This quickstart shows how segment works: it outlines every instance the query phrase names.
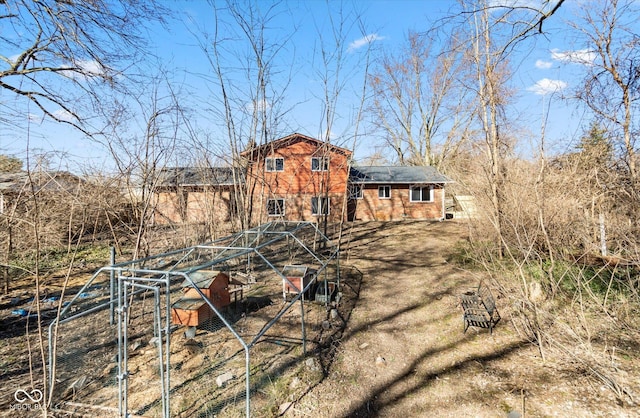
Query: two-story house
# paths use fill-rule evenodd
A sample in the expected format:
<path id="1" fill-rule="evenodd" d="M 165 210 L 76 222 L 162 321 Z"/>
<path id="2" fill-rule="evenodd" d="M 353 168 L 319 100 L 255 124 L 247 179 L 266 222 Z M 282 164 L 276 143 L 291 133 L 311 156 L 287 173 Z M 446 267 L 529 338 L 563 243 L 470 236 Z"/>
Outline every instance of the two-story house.
<path id="1" fill-rule="evenodd" d="M 329 221 L 337 221 L 343 218 L 345 213 L 351 157 L 351 151 L 296 133 L 252 149 L 242 154 L 249 162 L 247 173 L 247 184 L 254 183 L 252 192 L 254 212 L 253 219 L 262 221 L 276 219 L 312 221 L 326 216 Z"/>
<path id="2" fill-rule="evenodd" d="M 240 187 L 251 204 L 251 222 L 257 224 L 279 219 L 297 221 L 314 221 L 326 218 L 329 222 L 363 220 L 444 219 L 445 184 L 452 182 L 432 167 L 352 167 L 352 151 L 297 133 L 290 135 L 253 148 L 240 154 L 247 162 L 247 170 L 241 173 L 228 168 L 213 168 L 198 170 L 191 168 L 166 169 L 156 189 L 157 198 L 156 222 L 198 222 L 208 219 L 223 221 L 238 208 L 234 196 Z"/>

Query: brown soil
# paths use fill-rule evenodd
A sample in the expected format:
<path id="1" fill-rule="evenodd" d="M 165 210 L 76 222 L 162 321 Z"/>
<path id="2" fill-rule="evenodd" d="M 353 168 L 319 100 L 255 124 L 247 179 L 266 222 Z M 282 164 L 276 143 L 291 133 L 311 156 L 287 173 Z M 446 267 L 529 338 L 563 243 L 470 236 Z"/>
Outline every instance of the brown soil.
<path id="1" fill-rule="evenodd" d="M 453 260 L 459 244 L 467 238 L 468 228 L 463 221 L 354 224 L 345 234 L 342 257 L 343 295 L 336 317 L 319 304 L 305 304 L 305 321 L 308 327 L 308 358 L 304 358 L 300 344 L 300 310 L 292 308 L 252 350 L 252 416 L 329 417 L 447 417 L 455 416 L 498 417 L 515 412 L 527 417 L 632 417 L 640 415 L 625 402 L 621 406 L 612 390 L 588 373 L 582 365 L 572 363 L 549 352 L 543 363 L 537 346 L 529 342 L 512 321 L 511 299 L 503 293 L 511 284 L 501 283 L 500 289 L 481 272 L 463 269 Z M 180 332 L 172 333 L 172 409 L 176 416 L 243 416 L 243 353 L 235 340 L 220 326 L 197 330 L 196 345 L 189 346 Z M 0 379 L 0 415 L 17 416 L 6 408 L 13 403 L 14 389 L 30 385 L 23 320 L 11 316 L 10 299 L 27 290 L 26 286 L 5 297 L 1 302 Z M 156 352 L 148 345 L 150 326 L 137 330 L 134 322 L 131 333 L 143 344 L 130 358 L 131 388 L 130 404 L 143 416 L 158 416 Z M 84 412 L 88 415 L 113 413 L 114 383 L 113 351 L 107 344 L 113 334 L 90 336 L 80 326 L 68 337 L 98 343 L 101 351 L 91 350 L 88 359 L 96 359 L 96 373 L 91 374 L 83 403 L 104 407 Z M 491 285 L 502 319 L 492 334 L 486 329 L 471 328 L 464 334 L 459 295 L 483 281 Z M 272 305 L 256 307 L 255 315 L 231 316 L 239 331 L 251 336 L 284 305 L 276 296 Z M 630 353 L 631 347 L 622 347 L 612 359 L 618 372 L 626 374 L 631 393 L 640 393 L 639 367 L 633 362 L 638 353 Z M 216 386 L 216 376 L 229 371 L 237 378 L 224 391 Z M 74 278 L 70 286 L 77 288 L 89 277 L 85 274 Z M 74 366 L 75 357 L 70 357 L 69 364 Z M 605 343 L 596 348 L 610 349 Z"/>
<path id="2" fill-rule="evenodd" d="M 463 270 L 449 260 L 458 241 L 464 240 L 468 231 L 463 221 L 439 223 L 391 223 L 367 224 L 354 228 L 349 247 L 349 263 L 363 272 L 363 280 L 359 299 L 352 313 L 335 360 L 327 377 L 291 408 L 286 416 L 359 417 L 499 417 L 515 411 L 526 417 L 625 417 L 640 416 L 636 408 L 618 406 L 612 392 L 575 365 L 566 365 L 553 357 L 542 362 L 538 348 L 521 337 L 512 324 L 507 298 L 493 290 L 502 319 L 492 334 L 486 329 L 471 328 L 463 334 L 462 310 L 458 304 L 459 295 L 480 282 L 482 275 Z M 630 359 L 619 368 L 639 372 Z"/>

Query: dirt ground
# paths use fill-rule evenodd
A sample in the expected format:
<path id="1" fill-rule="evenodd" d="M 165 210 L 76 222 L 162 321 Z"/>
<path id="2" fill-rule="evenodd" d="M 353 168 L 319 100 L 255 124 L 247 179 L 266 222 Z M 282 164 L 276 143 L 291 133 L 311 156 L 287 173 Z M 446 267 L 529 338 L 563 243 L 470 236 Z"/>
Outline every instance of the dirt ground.
<path id="1" fill-rule="evenodd" d="M 449 260 L 456 243 L 466 237 L 468 231 L 464 221 L 449 221 L 440 223 L 370 223 L 355 227 L 352 233 L 347 264 L 357 267 L 364 274 L 359 299 L 351 315 L 329 375 L 289 410 L 285 416 L 358 417 L 486 417 L 515 416 L 538 417 L 640 417 L 640 410 L 617 406 L 613 392 L 584 375 L 583 371 L 547 359 L 542 362 L 537 348 L 520 337 L 512 325 L 506 299 L 494 291 L 502 318 L 492 335 L 486 329 L 470 328 L 465 334 L 458 298 L 461 293 L 477 285 L 482 278 L 475 272 L 464 271 Z"/>
<path id="2" fill-rule="evenodd" d="M 513 326 L 508 298 L 493 289 L 502 319 L 492 334 L 486 329 L 471 328 L 464 334 L 459 295 L 486 279 L 481 272 L 462 269 L 453 259 L 458 243 L 466 239 L 468 228 L 462 219 L 442 222 L 363 223 L 353 225 L 344 238 L 341 266 L 346 278 L 338 317 L 334 318 L 324 308 L 310 305 L 305 313 L 309 326 L 309 349 L 317 358 L 300 361 L 301 350 L 294 341 L 288 345 L 283 337 L 298 329 L 299 318 L 296 309 L 290 312 L 257 349 L 266 361 L 258 365 L 266 384 L 258 384 L 252 404 L 252 416 L 316 417 L 579 417 L 640 417 L 638 410 L 617 404 L 613 392 L 588 375 L 579 366 L 557 361 L 551 356 L 542 362 L 538 348 L 524 339 Z M 23 355 L 27 348 L 19 320 L 11 316 L 12 301 L 27 289 L 20 288 L 0 301 L 0 366 L 0 416 L 19 416 L 8 410 L 15 388 L 28 384 L 28 363 Z M 186 356 L 188 350 L 181 341 L 172 346 L 172 356 L 179 360 L 173 378 L 195 383 L 208 394 L 219 371 L 213 360 L 222 356 L 241 375 L 234 349 L 209 339 L 218 337 L 199 330 L 196 338 L 205 348 L 195 355 Z M 173 405 L 183 411 L 175 416 L 242 416 L 242 401 L 227 411 L 214 408 L 194 394 L 193 385 L 174 390 Z M 141 371 L 154 358 L 148 347 L 142 347 L 142 353 L 131 359 L 134 378 L 143 384 L 149 377 Z M 633 362 L 636 356 L 624 356 L 616 359 L 618 368 L 629 372 L 635 393 L 640 393 L 639 368 Z M 141 389 L 136 391 L 141 402 L 147 402 L 149 396 Z M 141 415 L 155 417 L 154 409 L 143 409 Z M 108 378 L 115 370 L 110 366 L 104 372 Z M 259 310 L 266 315 L 273 306 Z M 236 381 L 240 394 L 243 381 Z M 87 277 L 77 279 L 76 288 Z M 108 388 L 100 387 L 95 394 Z"/>

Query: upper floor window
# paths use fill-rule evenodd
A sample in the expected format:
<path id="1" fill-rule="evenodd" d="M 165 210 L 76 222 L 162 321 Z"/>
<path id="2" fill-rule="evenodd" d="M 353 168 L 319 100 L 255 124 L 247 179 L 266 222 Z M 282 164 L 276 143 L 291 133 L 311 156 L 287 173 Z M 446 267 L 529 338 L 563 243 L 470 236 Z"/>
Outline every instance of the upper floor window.
<path id="1" fill-rule="evenodd" d="M 410 192 L 410 202 L 433 202 L 433 186 L 418 186 L 416 187 L 411 187 Z"/>
<path id="2" fill-rule="evenodd" d="M 387 185 L 385 186 L 379 186 L 378 191 L 378 197 L 381 199 L 388 199 L 392 196 L 390 194 L 391 186 Z"/>
<path id="3" fill-rule="evenodd" d="M 311 170 L 314 171 L 328 171 L 329 169 L 329 158 L 327 157 L 312 157 L 311 162 Z"/>
<path id="4" fill-rule="evenodd" d="M 284 170 L 284 158 L 280 157 L 276 157 L 278 158 L 266 158 L 265 161 L 265 168 L 267 172 L 285 171 Z"/>

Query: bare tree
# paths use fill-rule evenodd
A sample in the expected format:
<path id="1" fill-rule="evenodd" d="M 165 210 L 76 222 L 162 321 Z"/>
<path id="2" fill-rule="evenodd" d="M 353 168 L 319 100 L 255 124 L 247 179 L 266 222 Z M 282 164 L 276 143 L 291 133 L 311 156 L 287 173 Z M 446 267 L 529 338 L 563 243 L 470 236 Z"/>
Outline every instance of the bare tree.
<path id="1" fill-rule="evenodd" d="M 424 34 L 409 32 L 407 39 L 407 48 L 401 51 L 399 56 L 388 53 L 381 58 L 378 71 L 368 77 L 373 91 L 372 102 L 375 124 L 383 131 L 388 143 L 400 164 L 442 166 L 446 159 L 456 152 L 461 142 L 466 136 L 464 131 L 468 129 L 473 112 L 465 106 L 468 90 L 462 89 L 460 81 L 464 50 L 456 42 L 456 36 L 452 37 L 448 44 L 438 47 L 435 40 Z"/>
<path id="2" fill-rule="evenodd" d="M 13 233 L 15 225 L 15 213 L 18 200 L 10 201 L 6 195 L 7 189 L 0 191 L 0 219 L 1 221 L 0 228 L 4 233 L 5 238 L 0 245 L 2 250 L 2 266 L 4 286 L 4 294 L 8 293 L 10 284 L 10 261 L 13 251 L 14 246 L 13 239 Z M 23 163 L 20 159 L 4 155 L 0 155 L 0 176 L 2 176 L 4 181 L 11 179 L 11 175 L 21 171 Z"/>
<path id="3" fill-rule="evenodd" d="M 508 151 L 513 144 L 513 132 L 507 129 L 516 119 L 509 117 L 509 60 L 513 58 L 512 51 L 527 45 L 526 39 L 535 34 L 529 24 L 522 26 L 513 25 L 514 8 L 497 6 L 495 2 L 480 1 L 473 4 L 465 3 L 468 8 L 458 16 L 467 20 L 472 48 L 470 68 L 475 76 L 474 88 L 478 105 L 478 126 L 482 137 L 481 150 L 487 158 L 472 160 L 475 175 L 486 167 L 487 178 L 476 184 L 478 190 L 486 190 L 490 217 L 498 239 L 499 251 L 487 247 L 487 234 L 481 223 L 474 224 L 472 243 L 479 260 L 515 307 L 512 322 L 516 331 L 538 345 L 542 360 L 553 357 L 580 363 L 596 382 L 610 388 L 621 403 L 636 404 L 622 375 L 606 369 L 607 357 L 593 354 L 602 350 L 602 345 L 594 344 L 594 335 L 620 335 L 635 318 L 627 312 L 637 309 L 638 281 L 631 278 L 637 266 L 637 232 L 634 199 L 630 196 L 634 188 L 629 186 L 630 168 L 621 123 L 612 123 L 611 114 L 619 122 L 624 122 L 624 98 L 595 89 L 597 100 L 611 100 L 605 108 L 609 115 L 596 115 L 597 124 L 587 129 L 577 148 L 555 159 L 546 154 L 544 126 L 540 137 L 538 160 L 533 162 L 516 158 Z M 609 78 L 607 71 L 593 62 L 594 51 L 587 49 L 565 55 L 574 62 L 588 63 L 598 77 Z M 617 132 L 623 165 L 619 164 L 615 149 Z M 577 25 L 597 37 L 599 32 L 578 21 Z M 609 246 L 609 254 L 601 248 L 602 241 Z M 603 42 L 614 50 L 614 42 L 608 43 L 604 35 Z M 620 92 L 613 83 L 609 92 Z"/>
<path id="4" fill-rule="evenodd" d="M 85 133 L 90 133 L 97 128 L 89 126 L 89 115 L 84 112 L 83 106 L 100 100 L 98 90 L 105 86 L 111 88 L 123 82 L 124 68 L 139 60 L 145 44 L 144 38 L 140 34 L 145 24 L 154 20 L 162 20 L 166 10 L 153 0 L 137 1 L 126 0 L 112 1 L 68 1 L 46 0 L 41 1 L 20 0 L 0 2 L 0 19 L 3 29 L 0 35 L 0 89 L 14 94 L 25 102 L 25 107 L 19 107 L 14 112 L 23 112 L 27 103 L 33 104 L 46 116 L 57 122 L 69 124 Z M 5 107 L 0 119 L 6 123 L 15 123 L 15 119 L 4 113 L 13 111 Z"/>
<path id="5" fill-rule="evenodd" d="M 619 133 L 619 144 L 628 168 L 631 183 L 636 187 L 638 183 L 638 175 L 635 133 L 635 122 L 638 110 L 637 103 L 640 98 L 640 38 L 635 25 L 640 17 L 640 10 L 636 2 L 620 0 L 589 2 L 581 5 L 578 19 L 569 23 L 580 36 L 579 42 L 584 43 L 584 50 L 567 54 L 564 58 L 569 61 L 584 64 L 587 74 L 582 84 L 577 90 L 577 97 L 585 103 L 598 117 L 611 123 Z"/>
<path id="6" fill-rule="evenodd" d="M 234 170 L 234 200 L 237 204 L 240 227 L 244 229 L 257 220 L 254 205 L 263 205 L 268 192 L 258 179 L 245 177 L 250 162 L 243 153 L 277 138 L 280 123 L 288 110 L 283 109 L 286 93 L 294 66 L 292 62 L 288 65 L 279 59 L 287 53 L 288 41 L 295 31 L 295 24 L 290 31 L 275 30 L 270 26 L 273 19 L 288 12 L 284 3 L 277 2 L 264 7 L 260 4 L 242 4 L 232 1 L 222 3 L 210 1 L 213 25 L 212 33 L 203 27 L 192 32 L 209 63 L 213 73 L 213 78 L 205 77 L 210 83 L 213 98 L 209 104 L 209 118 L 215 124 L 220 126 L 227 141 L 220 158 L 231 153 L 231 159 L 226 161 Z"/>
<path id="7" fill-rule="evenodd" d="M 502 122 L 505 115 L 505 109 L 510 93 L 506 83 L 510 76 L 507 57 L 504 52 L 504 48 L 497 47 L 494 21 L 487 7 L 479 7 L 469 20 L 472 50 L 470 58 L 471 70 L 475 77 L 474 89 L 477 102 L 477 115 L 480 125 L 486 153 L 489 163 L 487 174 L 492 210 L 491 220 L 497 234 L 497 246 L 501 255 L 504 250 L 503 245 L 503 230 L 504 226 L 503 211 L 504 202 L 501 194 L 504 183 L 505 170 L 504 161 L 510 145 L 504 132 L 500 133 L 500 126 L 506 126 Z"/>
<path id="8" fill-rule="evenodd" d="M 134 250 L 133 259 L 149 255 L 150 247 L 147 235 L 154 216 L 156 200 L 155 189 L 160 178 L 160 173 L 176 151 L 179 131 L 184 115 L 178 103 L 178 93 L 174 91 L 170 82 L 162 74 L 145 85 L 139 86 L 140 90 L 135 103 L 140 111 L 135 114 L 128 114 L 126 106 L 114 107 L 114 112 L 109 115 L 112 121 L 111 130 L 106 136 L 104 144 L 110 152 L 118 171 L 123 190 L 133 211 L 133 221 L 129 226 L 130 232 L 134 237 Z"/>
<path id="9" fill-rule="evenodd" d="M 322 89 L 317 95 L 321 111 L 319 115 L 318 136 L 324 144 L 319 156 L 328 157 L 331 145 L 345 146 L 348 138 L 352 138 L 351 149 L 354 153 L 358 142 L 360 124 L 366 99 L 367 78 L 371 52 L 378 35 L 367 32 L 361 17 L 356 9 L 347 10 L 340 4 L 333 13 L 328 11 L 326 21 L 314 20 L 318 37 L 317 43 L 314 49 L 314 62 L 316 57 L 321 64 L 317 68 L 314 75 L 320 82 Z M 344 190 L 343 195 L 346 199 L 337 199 L 337 195 L 332 196 L 332 167 L 327 170 L 321 171 L 315 188 L 318 192 L 317 208 L 321 227 L 327 236 L 330 222 L 330 212 L 338 210 L 341 220 L 338 227 L 338 235 L 342 235 L 343 222 L 347 208 L 348 191 Z M 346 128 L 341 132 L 336 132 L 336 122 L 347 117 L 339 112 L 345 99 L 345 95 L 357 105 Z M 348 43 L 348 37 L 354 33 L 358 35 L 364 51 L 360 51 Z M 362 80 L 362 91 L 348 91 L 350 85 L 358 86 L 353 80 Z M 348 70 L 350 65 L 355 70 Z"/>
<path id="10" fill-rule="evenodd" d="M 26 308 L 28 312 L 24 336 L 29 353 L 19 353 L 28 355 L 30 384 L 35 388 L 42 389 L 43 399 L 41 405 L 46 415 L 50 400 L 47 389 L 50 382 L 46 378 L 46 337 L 45 324 L 42 315 L 45 309 L 45 302 L 53 288 L 60 289 L 61 294 L 56 294 L 61 306 L 69 275 L 76 265 L 75 255 L 80 245 L 85 243 L 85 232 L 90 229 L 99 230 L 104 220 L 91 199 L 91 192 L 96 189 L 84 179 L 65 170 L 47 165 L 47 157 L 27 153 L 32 157 L 25 161 L 25 170 L 21 170 L 22 162 L 12 159 L 13 172 L 3 174 L 2 205 L 0 212 L 0 230 L 7 241 L 2 242 L 2 261 L 5 283 L 5 292 L 15 292 L 19 287 L 10 288 L 10 283 L 27 284 L 33 297 Z M 51 262 L 52 257 L 56 262 L 69 261 L 66 279 L 51 280 L 51 271 L 59 269 L 59 265 Z"/>

